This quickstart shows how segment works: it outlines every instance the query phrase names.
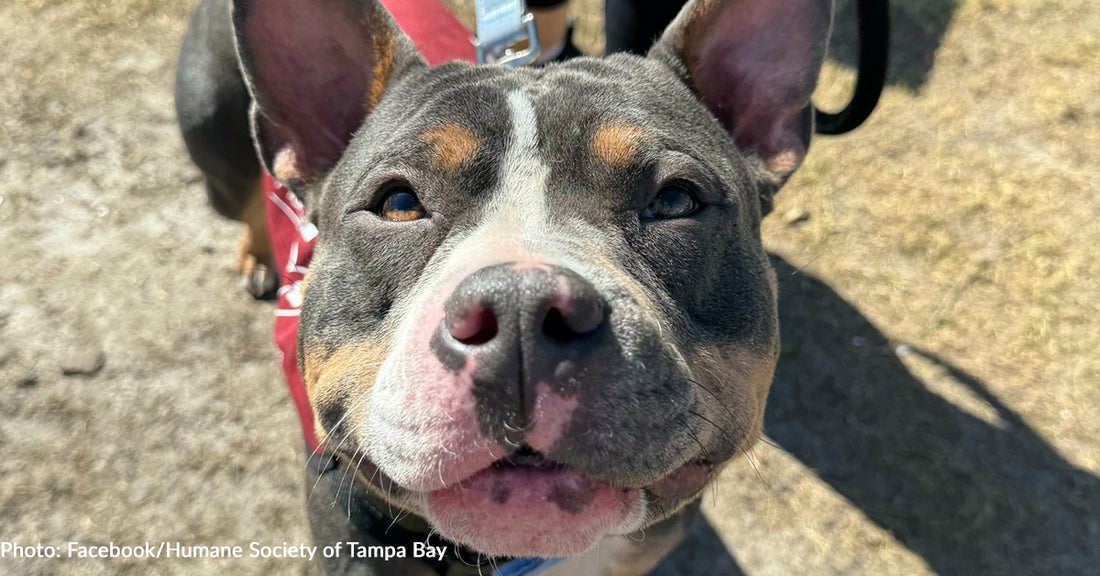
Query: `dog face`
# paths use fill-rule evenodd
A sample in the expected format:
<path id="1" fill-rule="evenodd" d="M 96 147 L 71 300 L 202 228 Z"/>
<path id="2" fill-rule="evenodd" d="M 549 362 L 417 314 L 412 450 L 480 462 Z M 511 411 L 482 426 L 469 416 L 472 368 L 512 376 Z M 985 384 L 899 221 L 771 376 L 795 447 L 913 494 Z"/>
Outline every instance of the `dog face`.
<path id="1" fill-rule="evenodd" d="M 802 161 L 812 128 L 809 101 L 824 52 L 831 10 L 827 2 L 701 1 L 688 5 L 647 58 L 581 59 L 545 69 L 513 69 L 453 63 L 429 69 L 376 2 L 350 0 L 236 2 L 234 20 L 243 68 L 254 98 L 254 130 L 262 157 L 273 174 L 303 196 L 320 232 L 304 293 L 299 346 L 303 372 L 326 446 L 354 460 L 366 483 L 390 502 L 427 517 L 442 535 L 491 555 L 552 556 L 582 552 L 605 535 L 630 533 L 662 519 L 696 497 L 720 467 L 757 440 L 778 350 L 775 280 L 759 238 L 759 223 L 772 195 Z"/>

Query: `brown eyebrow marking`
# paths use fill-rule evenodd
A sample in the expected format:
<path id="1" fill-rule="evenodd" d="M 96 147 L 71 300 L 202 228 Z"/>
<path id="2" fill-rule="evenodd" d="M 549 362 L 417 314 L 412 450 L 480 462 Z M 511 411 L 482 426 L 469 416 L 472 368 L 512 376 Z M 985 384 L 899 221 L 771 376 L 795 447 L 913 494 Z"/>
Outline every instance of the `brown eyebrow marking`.
<path id="1" fill-rule="evenodd" d="M 639 126 L 624 124 L 602 124 L 594 133 L 591 140 L 591 149 L 603 161 L 615 167 L 622 167 L 631 162 L 637 154 L 640 140 L 646 135 L 646 131 Z"/>
<path id="2" fill-rule="evenodd" d="M 471 161 L 476 155 L 480 148 L 480 143 L 476 136 L 468 129 L 453 123 L 426 131 L 421 136 L 422 141 L 431 146 L 434 153 L 433 164 L 438 168 L 450 171 L 455 171 Z"/>

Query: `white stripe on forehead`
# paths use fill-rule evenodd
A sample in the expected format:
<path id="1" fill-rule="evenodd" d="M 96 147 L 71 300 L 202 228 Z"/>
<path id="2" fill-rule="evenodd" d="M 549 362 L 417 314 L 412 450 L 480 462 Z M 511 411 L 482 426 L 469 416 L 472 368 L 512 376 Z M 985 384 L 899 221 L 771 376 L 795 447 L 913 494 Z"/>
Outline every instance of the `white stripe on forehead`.
<path id="1" fill-rule="evenodd" d="M 512 141 L 508 153 L 516 150 L 537 152 L 538 142 L 538 132 L 537 117 L 533 106 L 530 100 L 522 90 L 514 90 L 508 94 L 507 98 L 512 122 Z"/>
<path id="2" fill-rule="evenodd" d="M 536 234 L 547 225 L 546 190 L 550 171 L 540 154 L 537 116 L 529 97 L 521 89 L 508 93 L 507 100 L 512 123 L 512 133 L 500 165 L 498 183 L 481 227 L 492 229 L 505 225 L 501 232 L 515 235 L 515 241 L 522 242 L 512 248 L 526 248 L 531 235 Z"/>

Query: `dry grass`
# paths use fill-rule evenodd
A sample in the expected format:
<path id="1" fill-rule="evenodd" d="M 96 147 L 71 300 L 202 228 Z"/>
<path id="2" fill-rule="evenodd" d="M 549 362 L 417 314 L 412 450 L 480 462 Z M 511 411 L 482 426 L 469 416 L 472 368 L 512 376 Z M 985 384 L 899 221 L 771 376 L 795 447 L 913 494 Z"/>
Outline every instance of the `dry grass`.
<path id="1" fill-rule="evenodd" d="M 709 524 L 699 527 L 696 543 L 664 567 L 667 574 L 1086 574 L 1100 564 L 1100 322 L 1100 73 L 1100 8 L 1093 0 L 909 0 L 894 2 L 896 30 L 890 88 L 871 123 L 848 137 L 817 139 L 806 167 L 783 193 L 763 231 L 781 277 L 784 352 L 766 423 L 773 442 L 735 465 L 707 498 Z M 195 170 L 187 164 L 172 120 L 170 88 L 176 49 L 191 2 L 180 0 L 12 0 L 0 7 L 0 235 L 11 247 L 0 255 L 6 277 L 0 284 L 0 539 L 26 542 L 180 540 L 205 543 L 303 540 L 300 442 L 270 346 L 269 308 L 238 297 L 230 268 L 234 231 L 205 208 Z M 21 563 L 3 559 L 0 573 L 147 574 L 149 564 L 87 561 Z M 821 103 L 840 103 L 850 82 L 851 33 L 841 28 L 819 97 Z M 300 573 L 300 564 L 246 562 L 236 563 L 157 563 L 156 573 Z M 589 50 L 599 50 L 599 3 L 578 2 L 578 41 Z M 93 376 L 62 376 L 62 366 L 102 351 L 107 365 Z M 788 225 L 785 213 L 808 211 L 809 221 Z"/>

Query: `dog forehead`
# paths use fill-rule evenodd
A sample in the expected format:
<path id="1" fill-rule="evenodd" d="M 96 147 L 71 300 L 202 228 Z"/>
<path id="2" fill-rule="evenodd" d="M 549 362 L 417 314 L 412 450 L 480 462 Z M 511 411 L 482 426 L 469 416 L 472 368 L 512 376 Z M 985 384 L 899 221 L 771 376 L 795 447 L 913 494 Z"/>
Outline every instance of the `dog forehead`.
<path id="1" fill-rule="evenodd" d="M 452 166 L 479 150 L 499 150 L 512 138 L 515 100 L 509 96 L 518 92 L 530 103 L 538 122 L 539 147 L 586 144 L 597 148 L 600 157 L 614 164 L 626 161 L 644 135 L 681 130 L 702 118 L 697 112 L 704 111 L 691 92 L 665 68 L 647 59 L 628 55 L 605 59 L 584 58 L 542 69 L 473 66 L 463 63 L 451 63 L 428 70 L 403 82 L 375 113 L 375 132 L 383 131 L 405 142 L 430 142 L 442 165 Z M 682 134 L 677 139 L 692 138 L 691 134 Z M 688 113 L 684 113 L 686 98 Z"/>
<path id="2" fill-rule="evenodd" d="M 605 145 L 631 140 L 637 141 L 641 135 L 649 135 L 648 143 L 666 145 L 678 142 L 689 148 L 695 143 L 713 147 L 716 135 L 723 143 L 727 138 L 690 88 L 665 66 L 651 59 L 620 54 L 601 59 L 583 58 L 547 69 L 537 83 L 530 88 L 542 127 L 547 136 L 567 140 L 581 136 L 600 139 Z"/>
<path id="3" fill-rule="evenodd" d="M 618 55 L 603 59 L 583 58 L 541 69 L 476 66 L 457 62 L 420 70 L 392 86 L 356 136 L 329 186 L 342 191 L 329 199 L 345 206 L 371 173 L 378 180 L 404 174 L 414 183 L 436 181 L 437 199 L 450 212 L 467 210 L 500 193 L 510 167 L 524 169 L 529 163 L 504 162 L 519 140 L 531 150 L 524 157 L 548 167 L 545 198 L 552 203 L 554 214 L 595 220 L 608 209 L 620 210 L 639 199 L 626 197 L 646 186 L 640 179 L 653 178 L 653 168 L 674 152 L 726 180 L 734 156 L 729 137 L 688 88 L 672 71 L 649 58 Z"/>

